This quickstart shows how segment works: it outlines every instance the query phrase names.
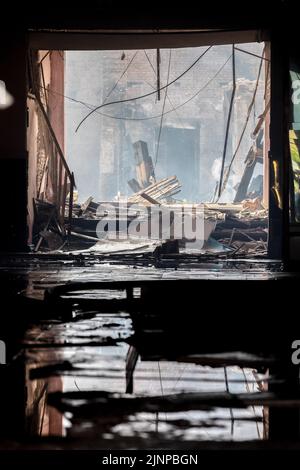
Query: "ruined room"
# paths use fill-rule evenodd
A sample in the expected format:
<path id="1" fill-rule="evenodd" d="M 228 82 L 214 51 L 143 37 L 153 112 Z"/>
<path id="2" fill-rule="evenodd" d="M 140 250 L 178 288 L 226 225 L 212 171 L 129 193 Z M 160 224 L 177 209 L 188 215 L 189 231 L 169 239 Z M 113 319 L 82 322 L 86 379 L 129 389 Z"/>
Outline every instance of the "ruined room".
<path id="1" fill-rule="evenodd" d="M 2 381 L 0 407 L 0 457 L 16 459 L 27 451 L 99 451 L 104 452 L 137 451 L 185 452 L 185 458 L 201 451 L 253 451 L 300 450 L 300 351 L 293 304 L 300 257 L 300 147 L 299 143 L 300 59 L 292 28 L 283 38 L 278 18 L 290 18 L 292 1 L 274 2 L 274 15 L 262 5 L 244 15 L 231 2 L 215 11 L 207 5 L 198 14 L 160 9 L 145 15 L 131 7 L 100 1 L 86 7 L 54 11 L 26 10 L 19 26 L 2 30 L 0 74 L 0 162 L 3 178 L 0 188 L 2 207 L 0 274 L 1 282 L 0 376 Z"/>

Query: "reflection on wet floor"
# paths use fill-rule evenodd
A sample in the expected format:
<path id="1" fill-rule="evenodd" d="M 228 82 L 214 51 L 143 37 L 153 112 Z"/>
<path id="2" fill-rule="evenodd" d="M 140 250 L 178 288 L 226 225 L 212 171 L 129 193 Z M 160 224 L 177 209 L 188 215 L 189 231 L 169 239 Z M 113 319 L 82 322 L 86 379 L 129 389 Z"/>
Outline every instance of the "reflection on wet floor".
<path id="1" fill-rule="evenodd" d="M 32 401 L 37 400 L 37 396 L 54 392 L 104 392 L 124 394 L 126 389 L 126 361 L 129 345 L 121 342 L 112 346 L 79 346 L 88 338 L 92 345 L 93 340 L 105 339 L 107 335 L 114 339 L 127 339 L 133 333 L 131 320 L 128 314 L 122 313 L 113 315 L 96 315 L 92 318 L 66 323 L 46 323 L 28 330 L 24 339 L 26 346 L 27 375 L 30 386 Z M 64 436 L 77 438 L 95 436 L 102 441 L 102 446 L 109 446 L 112 439 L 137 439 L 141 442 L 154 436 L 171 442 L 175 439 L 184 441 L 204 439 L 241 440 L 264 438 L 263 408 L 253 406 L 245 409 L 215 408 L 208 410 L 194 410 L 171 412 L 131 412 L 127 415 L 102 416 L 96 414 L 92 417 L 79 417 L 67 411 L 60 415 L 61 424 L 59 425 L 58 413 L 41 398 L 45 406 L 39 406 L 35 411 L 40 415 L 39 424 L 34 431 L 44 435 L 56 435 L 58 431 Z M 146 361 L 138 359 L 134 373 L 134 390 L 133 397 L 160 397 L 185 393 L 202 392 L 217 392 L 246 393 L 257 392 L 259 388 L 256 375 L 252 370 L 238 367 L 218 367 L 214 368 L 186 362 L 166 361 Z M 61 342 L 61 347 L 48 347 Z M 56 426 L 49 425 L 54 418 Z M 67 343 L 71 347 L 64 347 Z"/>
<path id="2" fill-rule="evenodd" d="M 285 394 L 272 392 L 282 378 L 276 369 L 278 336 L 266 337 L 268 317 L 262 317 L 259 309 L 251 311 L 251 326 L 247 324 L 244 309 L 236 308 L 233 315 L 223 314 L 222 307 L 228 304 L 227 297 L 213 296 L 210 309 L 205 302 L 193 307 L 207 292 L 207 281 L 223 280 L 229 283 L 223 290 L 226 294 L 242 279 L 254 281 L 240 285 L 247 303 L 259 285 L 255 281 L 263 281 L 267 287 L 272 280 L 283 280 L 289 276 L 278 266 L 251 261 L 247 264 L 223 266 L 212 265 L 195 268 L 180 266 L 159 269 L 150 266 L 102 264 L 93 260 L 65 260 L 62 265 L 47 258 L 33 267 L 20 264 L 0 267 L 0 273 L 11 276 L 9 287 L 20 310 L 18 321 L 26 316 L 19 333 L 18 346 L 8 367 L 9 386 L 3 403 L 7 403 L 7 423 L 11 423 L 10 436 L 6 424 L 2 426 L 6 434 L 13 439 L 42 437 L 37 446 L 67 448 L 119 449 L 125 448 L 195 448 L 200 441 L 263 441 L 270 438 L 270 416 L 271 410 L 273 430 L 282 430 L 282 416 L 274 427 L 274 409 L 284 406 L 284 415 L 287 420 L 296 415 L 293 408 L 300 408 L 300 401 L 293 388 L 284 388 Z M 183 295 L 187 300 L 187 308 L 181 311 L 180 300 Z M 261 335 L 253 335 L 253 324 L 260 325 Z M 15 329 L 15 318 L 7 316 L 12 319 L 7 328 Z M 51 436 L 60 439 L 50 444 Z M 11 420 L 12 409 L 17 419 Z M 218 292 L 222 283 L 215 283 Z M 238 324 L 239 334 L 234 333 Z M 16 401 L 20 407 L 14 409 Z"/>

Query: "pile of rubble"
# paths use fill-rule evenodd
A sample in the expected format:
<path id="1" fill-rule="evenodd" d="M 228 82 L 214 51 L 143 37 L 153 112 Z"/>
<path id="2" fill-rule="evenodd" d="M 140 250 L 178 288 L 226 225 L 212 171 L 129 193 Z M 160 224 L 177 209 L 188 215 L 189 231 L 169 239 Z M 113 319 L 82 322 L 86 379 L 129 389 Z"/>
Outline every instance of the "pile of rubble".
<path id="1" fill-rule="evenodd" d="M 127 182 L 134 193 L 126 199 L 117 198 L 112 201 L 95 202 L 91 195 L 83 204 L 73 203 L 70 211 L 67 199 L 65 224 L 67 229 L 56 214 L 55 207 L 44 202 L 37 204 L 40 212 L 36 218 L 35 250 L 80 249 L 94 246 L 110 242 L 114 251 L 118 244 L 130 241 L 138 246 L 150 246 L 154 248 L 169 243 L 171 251 L 177 252 L 187 244 L 191 247 L 190 239 L 184 235 L 186 231 L 182 228 L 182 238 L 173 236 L 176 217 L 184 215 L 188 218 L 176 219 L 177 226 L 187 224 L 186 220 L 193 224 L 201 219 L 203 231 L 202 236 L 202 245 L 195 243 L 191 246 L 205 253 L 210 250 L 212 243 L 207 241 L 214 240 L 213 245 L 214 254 L 218 250 L 223 253 L 227 251 L 231 253 L 265 252 L 268 233 L 268 212 L 262 205 L 260 197 L 232 203 L 209 203 L 201 204 L 185 203 L 173 197 L 181 191 L 181 185 L 176 175 L 156 180 L 152 159 L 149 155 L 147 143 L 139 141 L 134 144 L 136 167 L 136 178 Z M 149 229 L 155 217 L 159 221 L 162 213 L 170 217 L 166 231 L 161 230 L 159 236 L 152 236 Z M 128 228 L 133 222 L 138 228 L 133 236 L 128 237 Z M 109 248 L 106 244 L 105 251 Z"/>

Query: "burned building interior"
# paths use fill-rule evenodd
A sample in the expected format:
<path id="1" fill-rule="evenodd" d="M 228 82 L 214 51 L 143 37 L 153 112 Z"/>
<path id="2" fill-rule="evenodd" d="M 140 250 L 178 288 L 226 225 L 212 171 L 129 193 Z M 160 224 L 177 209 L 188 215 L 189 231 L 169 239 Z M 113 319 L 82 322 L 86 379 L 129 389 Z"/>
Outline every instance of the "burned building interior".
<path id="1" fill-rule="evenodd" d="M 274 451 L 287 448 L 300 451 L 300 397 L 296 287 L 300 257 L 300 56 L 292 1 L 252 2 L 248 10 L 232 0 L 215 9 L 209 2 L 188 3 L 184 6 L 151 4 L 150 11 L 134 2 L 98 1 L 68 7 L 51 4 L 47 10 L 24 5 L 16 25 L 10 18 L 1 35 L 0 80 L 1 249 L 0 408 L 0 455 L 29 451 L 112 450 L 229 450 Z M 283 24 L 290 24 L 283 35 Z"/>

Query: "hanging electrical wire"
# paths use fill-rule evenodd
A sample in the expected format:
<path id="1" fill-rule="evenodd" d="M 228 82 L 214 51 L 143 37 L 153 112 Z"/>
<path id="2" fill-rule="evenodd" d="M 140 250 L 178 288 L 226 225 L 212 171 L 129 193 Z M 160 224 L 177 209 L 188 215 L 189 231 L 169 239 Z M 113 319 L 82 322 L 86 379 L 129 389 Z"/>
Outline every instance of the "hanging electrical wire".
<path id="1" fill-rule="evenodd" d="M 270 63 L 270 59 L 267 58 L 263 56 L 261 56 L 252 52 L 248 51 L 247 51 L 236 46 L 235 45 L 235 50 L 251 56 L 258 58 Z"/>
<path id="2" fill-rule="evenodd" d="M 250 104 L 248 108 L 248 110 L 245 122 L 237 145 L 230 162 L 227 169 L 225 177 L 224 182 L 225 183 L 218 187 L 221 188 L 221 192 L 219 194 L 219 198 L 220 196 L 224 190 L 228 181 L 230 172 L 234 161 L 238 153 L 241 144 L 248 124 L 251 114 L 253 107 L 255 103 L 256 96 L 258 89 L 262 67 L 264 60 L 265 59 L 261 58 L 257 77 L 255 86 Z"/>
<path id="3" fill-rule="evenodd" d="M 148 55 L 146 50 L 144 48 L 144 53 L 146 57 L 148 62 L 149 62 L 150 66 L 152 69 L 155 75 L 156 75 L 156 73 L 153 65 L 149 57 L 149 55 Z"/>
<path id="4" fill-rule="evenodd" d="M 227 150 L 229 132 L 233 107 L 236 89 L 236 81 L 235 58 L 235 47 L 233 43 L 232 50 L 232 81 L 233 85 L 232 90 L 231 97 L 228 114 L 226 126 L 225 137 L 223 151 L 220 176 L 218 191 L 218 199 L 220 198 L 222 191 L 225 162 Z"/>
<path id="5" fill-rule="evenodd" d="M 133 62 L 139 51 L 136 51 L 127 65 L 124 69 L 120 76 L 116 82 L 108 93 L 104 99 L 103 103 L 107 102 L 106 101 L 115 89 L 120 81 L 126 73 Z M 121 60 L 123 60 L 122 58 Z"/>
<path id="6" fill-rule="evenodd" d="M 157 93 L 159 91 L 157 90 L 150 92 L 133 98 L 129 98 L 122 100 L 118 100 L 101 104 L 87 114 L 80 122 L 76 128 L 75 132 L 77 132 L 83 123 L 84 122 L 94 113 L 98 110 L 104 107 L 115 104 L 120 104 L 126 102 L 135 101 L 152 95 Z M 165 85 L 158 90 L 161 91 L 167 88 L 177 81 L 181 78 L 193 68 L 201 59 L 213 46 L 209 46 L 188 68 L 173 80 Z"/>
<path id="7" fill-rule="evenodd" d="M 231 54 L 224 63 L 212 77 L 193 95 L 189 99 L 175 107 L 163 113 L 164 116 L 168 114 L 176 111 L 194 99 L 211 84 L 224 68 L 232 57 Z M 134 118 L 119 116 L 115 116 L 105 113 L 96 110 L 96 114 L 104 116 L 111 119 L 129 121 L 143 121 L 160 118 L 162 115 L 161 113 L 157 115 L 146 117 L 138 118 Z M 92 104 L 68 96 L 60 93 L 56 91 L 46 89 L 51 93 L 56 95 L 61 96 L 70 101 L 80 104 L 85 107 L 92 110 L 96 108 L 96 106 Z"/>
<path id="8" fill-rule="evenodd" d="M 170 110 L 167 112 L 172 111 L 176 112 L 176 114 L 178 118 L 182 125 L 183 128 L 184 126 L 181 120 L 181 117 L 175 108 L 175 107 L 168 94 L 167 95 L 167 99 L 171 106 L 172 110 Z M 144 50 L 144 53 L 147 59 L 154 74 L 155 77 L 156 75 L 156 73 L 153 65 L 148 55 L 146 50 Z M 151 84 L 150 86 L 154 89 L 154 88 Z M 161 117 L 160 115 L 159 117 Z"/>
<path id="9" fill-rule="evenodd" d="M 154 167 L 156 167 L 158 159 L 159 149 L 160 142 L 163 124 L 164 112 L 166 100 L 168 92 L 168 88 L 166 88 L 164 98 L 162 112 L 159 129 L 158 137 L 157 141 L 156 150 L 155 160 Z M 169 81 L 170 71 L 171 61 L 172 51 L 170 48 L 168 65 L 167 78 L 167 84 Z"/>

